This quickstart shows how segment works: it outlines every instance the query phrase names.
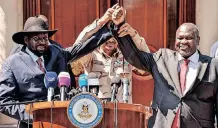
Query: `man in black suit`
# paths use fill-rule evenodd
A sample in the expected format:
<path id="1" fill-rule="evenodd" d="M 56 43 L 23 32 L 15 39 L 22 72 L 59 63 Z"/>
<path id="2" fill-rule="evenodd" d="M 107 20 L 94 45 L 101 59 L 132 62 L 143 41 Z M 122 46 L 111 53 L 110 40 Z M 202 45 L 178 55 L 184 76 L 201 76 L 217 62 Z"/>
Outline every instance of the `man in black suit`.
<path id="1" fill-rule="evenodd" d="M 191 23 L 185 23 L 181 25 L 178 29 L 176 33 L 175 47 L 176 51 L 164 48 L 162 48 L 155 53 L 148 53 L 138 50 L 130 36 L 122 33 L 125 33 L 125 29 L 123 29 L 122 22 L 117 23 L 118 31 L 113 31 L 116 38 L 118 40 L 119 46 L 125 58 L 129 63 L 137 68 L 149 71 L 153 76 L 155 83 L 154 93 L 153 100 L 151 107 L 153 108 L 153 116 L 149 120 L 148 128 L 214 128 L 215 117 L 218 113 L 218 89 L 218 60 L 202 54 L 200 52 L 197 48 L 200 40 L 199 33 L 197 26 Z"/>
<path id="2" fill-rule="evenodd" d="M 84 42 L 79 42 L 73 46 L 66 49 L 63 49 L 55 45 L 49 44 L 49 38 L 58 31 L 56 30 L 46 30 L 43 28 L 48 27 L 45 21 L 37 16 L 28 18 L 24 26 L 24 30 L 20 32 L 15 33 L 12 38 L 15 43 L 24 45 L 20 51 L 8 57 L 5 61 L 2 66 L 2 72 L 0 75 L 0 104 L 9 103 L 21 102 L 25 101 L 38 100 L 47 100 L 47 89 L 46 89 L 43 81 L 44 75 L 47 71 L 53 71 L 58 74 L 63 71 L 68 71 L 68 63 L 74 60 L 87 54 L 92 51 L 103 43 L 107 41 L 111 36 L 107 37 L 102 31 L 97 32 L 86 41 Z M 25 111 L 25 105 L 23 104 L 21 105 L 12 105 L 0 107 L 0 111 L 4 114 L 21 121 L 21 128 L 25 127 L 25 123 L 29 119 L 29 115 Z M 102 30 L 108 29 L 106 25 L 102 26 Z"/>

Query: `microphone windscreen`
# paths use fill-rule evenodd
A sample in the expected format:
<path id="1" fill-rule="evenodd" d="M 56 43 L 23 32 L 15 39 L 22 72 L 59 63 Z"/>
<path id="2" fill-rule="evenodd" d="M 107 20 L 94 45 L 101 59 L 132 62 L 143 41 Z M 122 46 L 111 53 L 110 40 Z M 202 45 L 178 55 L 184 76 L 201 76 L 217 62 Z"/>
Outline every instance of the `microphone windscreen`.
<path id="1" fill-rule="evenodd" d="M 79 76 L 78 83 L 80 88 L 85 87 L 83 86 L 88 86 L 87 74 L 86 76 L 86 74 L 82 74 Z"/>
<path id="2" fill-rule="evenodd" d="M 46 72 L 45 76 L 44 77 L 44 83 L 46 88 L 52 87 L 53 88 L 57 87 L 58 80 L 57 79 L 57 74 L 54 72 Z"/>
<path id="3" fill-rule="evenodd" d="M 95 73 L 91 72 L 92 73 L 89 73 L 87 77 L 88 79 L 88 85 L 99 85 L 99 81 L 98 77 Z"/>
<path id="4" fill-rule="evenodd" d="M 69 87 L 71 83 L 70 74 L 67 72 L 60 72 L 58 76 L 58 86 L 59 88 L 63 86 L 67 87 L 68 88 Z"/>
<path id="5" fill-rule="evenodd" d="M 118 76 L 114 76 L 111 81 L 111 85 L 112 87 L 114 83 L 115 84 L 119 86 L 119 88 L 121 84 L 121 80 Z"/>

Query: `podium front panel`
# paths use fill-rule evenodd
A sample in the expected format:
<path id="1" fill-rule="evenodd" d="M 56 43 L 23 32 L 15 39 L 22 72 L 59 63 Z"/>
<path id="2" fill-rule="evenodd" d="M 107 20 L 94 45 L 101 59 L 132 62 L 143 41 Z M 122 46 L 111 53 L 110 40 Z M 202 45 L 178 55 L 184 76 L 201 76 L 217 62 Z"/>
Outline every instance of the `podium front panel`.
<path id="1" fill-rule="evenodd" d="M 72 124 L 68 118 L 67 111 L 67 107 L 70 103 L 67 101 L 63 102 L 59 102 L 57 101 L 53 103 L 53 106 L 51 110 L 51 102 L 47 102 L 37 103 L 33 104 L 32 108 L 33 118 L 34 116 L 33 124 L 33 128 L 50 128 L 52 124 L 52 128 L 76 128 L 76 127 L 72 125 Z M 118 103 L 117 110 L 117 128 L 146 128 L 147 126 L 147 121 L 149 116 L 151 115 L 149 111 L 146 110 L 147 107 L 142 105 L 130 104 Z M 102 121 L 95 127 L 98 128 L 115 128 L 115 107 L 114 103 L 105 103 L 107 104 L 103 104 L 104 109 L 104 113 Z M 28 106 L 27 109 L 29 109 Z"/>

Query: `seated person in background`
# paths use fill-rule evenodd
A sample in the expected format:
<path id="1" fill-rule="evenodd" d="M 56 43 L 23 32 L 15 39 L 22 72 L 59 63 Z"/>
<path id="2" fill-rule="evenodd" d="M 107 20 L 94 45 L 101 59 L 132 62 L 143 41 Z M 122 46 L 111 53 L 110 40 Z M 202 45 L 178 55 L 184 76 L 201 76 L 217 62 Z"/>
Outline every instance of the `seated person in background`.
<path id="1" fill-rule="evenodd" d="M 24 30 L 20 32 L 15 33 L 12 38 L 15 43 L 24 45 L 20 51 L 8 57 L 5 61 L 2 66 L 2 72 L 0 75 L 0 104 L 21 102 L 35 100 L 47 100 L 47 90 L 45 86 L 43 81 L 44 75 L 47 71 L 52 71 L 58 74 L 63 71 L 68 71 L 68 63 L 83 56 L 87 54 L 99 46 L 111 37 L 105 38 L 103 37 L 104 35 L 96 33 L 91 39 L 84 42 L 79 42 L 75 45 L 66 49 L 63 49 L 55 45 L 49 45 L 49 38 L 58 31 L 56 30 L 44 30 L 43 26 L 47 25 L 44 20 L 36 16 L 28 18 L 24 26 Z M 25 104 L 19 105 L 14 105 L 4 106 L 0 107 L 0 112 L 13 118 L 20 120 L 24 123 L 28 120 L 29 116 L 25 111 Z M 108 26 L 105 26 L 101 29 L 106 30 Z"/>
<path id="2" fill-rule="evenodd" d="M 15 44 L 10 51 L 9 55 L 11 55 L 20 51 L 21 51 L 22 47 L 23 49 L 23 44 Z M 47 18 L 43 15 L 37 15 L 39 16 L 35 16 L 41 19 L 45 22 L 46 25 L 42 26 L 42 29 L 47 30 L 49 30 L 49 23 Z M 53 44 L 59 46 L 61 48 L 63 47 L 58 43 L 57 42 L 50 39 L 49 40 L 49 44 Z"/>
<path id="3" fill-rule="evenodd" d="M 111 96 L 111 81 L 112 77 L 117 76 L 123 77 L 123 75 L 129 79 L 130 83 L 130 94 L 128 102 L 132 104 L 131 80 L 132 76 L 131 74 L 132 68 L 126 60 L 125 61 L 122 54 L 120 51 L 117 46 L 118 44 L 115 38 L 114 39 L 113 37 L 108 40 L 102 45 L 94 51 L 84 57 L 83 57 L 78 60 L 83 66 L 86 74 L 90 73 L 91 72 L 96 73 L 99 78 L 100 86 L 98 97 L 102 99 L 109 100 L 110 100 Z M 108 9 L 105 13 L 100 19 L 96 20 L 90 25 L 84 28 L 84 30 L 82 31 L 77 39 L 75 44 L 78 42 L 83 42 L 87 40 L 95 33 L 100 30 L 101 27 L 105 24 L 112 21 L 112 15 L 121 15 L 119 14 L 113 14 L 119 11 L 119 9 L 115 9 L 116 5 L 112 6 L 114 7 Z M 149 50 L 144 39 L 145 38 L 140 37 L 136 30 L 135 30 L 127 23 L 126 23 L 121 27 L 120 32 L 120 36 L 130 35 L 132 38 L 132 40 L 136 43 L 137 47 L 143 51 L 149 52 Z M 119 102 L 122 102 L 122 87 L 120 87 L 118 91 L 117 98 Z M 123 12 L 123 15 L 119 18 L 125 18 L 125 14 Z"/>
<path id="4" fill-rule="evenodd" d="M 211 57 L 218 58 L 218 41 L 216 41 L 211 47 L 210 51 L 210 55 Z"/>

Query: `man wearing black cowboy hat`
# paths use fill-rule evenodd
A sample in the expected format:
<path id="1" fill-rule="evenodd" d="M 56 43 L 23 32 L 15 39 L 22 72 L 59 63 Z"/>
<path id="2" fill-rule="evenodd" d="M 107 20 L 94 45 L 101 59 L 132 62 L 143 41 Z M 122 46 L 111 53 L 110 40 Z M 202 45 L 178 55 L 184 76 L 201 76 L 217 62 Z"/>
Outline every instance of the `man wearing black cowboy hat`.
<path id="1" fill-rule="evenodd" d="M 45 87 L 43 81 L 45 71 L 53 71 L 58 74 L 62 71 L 68 71 L 67 66 L 70 62 L 90 52 L 108 40 L 113 35 L 109 36 L 104 34 L 104 30 L 108 29 L 106 25 L 102 27 L 102 31 L 99 31 L 92 36 L 87 41 L 78 43 L 73 46 L 66 49 L 63 49 L 54 45 L 47 45 L 50 43 L 48 41 L 51 36 L 57 32 L 57 30 L 46 30 L 44 29 L 46 25 L 45 21 L 40 18 L 36 17 L 29 17 L 26 22 L 23 31 L 15 33 L 12 37 L 13 41 L 19 44 L 23 44 L 24 46 L 21 51 L 10 56 L 6 59 L 2 66 L 2 72 L 0 75 L 0 104 L 9 103 L 21 102 L 26 101 L 37 100 L 45 100 L 47 97 L 47 91 Z M 16 119 L 23 121 L 28 121 L 29 115 L 25 111 L 25 105 L 12 105 L 4 107 L 0 107 L 0 111 L 4 114 Z"/>
<path id="2" fill-rule="evenodd" d="M 22 44 L 15 44 L 11 50 L 10 51 L 9 55 L 11 55 L 20 51 L 22 51 L 20 50 L 24 47 L 23 46 Z M 43 15 L 38 15 L 35 17 L 41 18 L 43 20 L 45 20 L 43 21 L 47 24 L 43 26 L 42 26 L 44 30 L 48 30 L 49 29 L 49 25 L 47 17 L 46 17 Z M 56 41 L 49 39 L 49 43 L 52 44 L 56 45 L 62 48 L 62 46 L 58 43 Z"/>

